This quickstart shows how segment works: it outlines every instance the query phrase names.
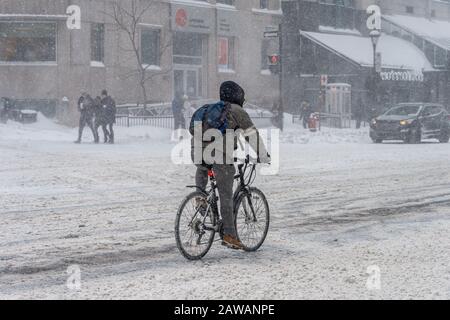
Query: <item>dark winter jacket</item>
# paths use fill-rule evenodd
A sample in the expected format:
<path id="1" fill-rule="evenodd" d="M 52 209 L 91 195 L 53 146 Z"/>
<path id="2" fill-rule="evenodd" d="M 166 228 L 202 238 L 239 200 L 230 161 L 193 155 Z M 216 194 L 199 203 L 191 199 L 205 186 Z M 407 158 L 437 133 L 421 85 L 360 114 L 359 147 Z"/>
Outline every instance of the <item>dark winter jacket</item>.
<path id="1" fill-rule="evenodd" d="M 116 104 L 115 100 L 112 97 L 108 96 L 101 100 L 101 103 L 105 112 L 105 119 L 108 124 L 115 123 L 116 119 L 116 115 L 117 111 Z"/>
<path id="2" fill-rule="evenodd" d="M 94 116 L 95 108 L 95 102 L 90 95 L 85 95 L 87 96 L 81 96 L 78 101 L 78 108 L 82 116 L 91 118 Z"/>
<path id="3" fill-rule="evenodd" d="M 101 99 L 102 98 L 98 97 L 93 101 L 95 102 L 94 107 L 94 111 L 95 121 L 97 125 L 104 125 L 107 123 L 106 120 L 106 111 L 103 107 L 102 104 Z"/>
<path id="4" fill-rule="evenodd" d="M 259 133 L 249 115 L 240 105 L 234 104 L 230 104 L 230 108 L 226 118 L 228 125 L 228 129 L 235 130 L 235 134 L 239 130 L 246 138 L 250 142 L 251 148 L 258 153 L 258 157 L 263 161 L 267 162 L 268 153 L 263 143 L 261 143 Z M 232 153 L 238 148 L 237 135 L 234 135 L 233 140 L 234 147 L 232 152 L 227 152 L 227 136 L 223 135 L 223 143 L 221 148 L 215 150 L 223 155 L 223 161 L 228 164 L 232 164 L 234 159 L 234 154 Z M 191 141 L 192 151 L 192 160 L 196 163 L 195 151 L 196 139 L 199 138 L 194 136 Z M 197 143 L 202 146 L 202 153 L 207 146 L 211 144 L 211 141 L 207 141 L 200 137 L 204 141 L 197 140 Z"/>
<path id="5" fill-rule="evenodd" d="M 182 96 L 176 96 L 172 102 L 172 111 L 174 116 L 178 116 L 183 113 L 184 107 L 184 100 Z"/>

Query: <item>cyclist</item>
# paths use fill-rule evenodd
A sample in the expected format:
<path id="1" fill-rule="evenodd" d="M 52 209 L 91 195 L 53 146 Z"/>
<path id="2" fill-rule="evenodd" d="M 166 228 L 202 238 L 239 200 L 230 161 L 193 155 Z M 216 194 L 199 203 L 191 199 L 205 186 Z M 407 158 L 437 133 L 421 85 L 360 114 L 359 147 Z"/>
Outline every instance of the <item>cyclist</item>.
<path id="1" fill-rule="evenodd" d="M 201 154 L 200 158 L 195 156 L 194 140 L 200 138 L 195 136 L 192 140 L 192 155 L 193 159 L 203 159 L 203 163 L 197 166 L 197 170 L 195 178 L 197 186 L 204 190 L 208 182 L 208 165 L 211 165 L 214 171 L 220 198 L 220 208 L 223 221 L 223 245 L 232 249 L 241 250 L 245 247 L 238 238 L 234 223 L 233 208 L 233 187 L 235 172 L 235 168 L 233 164 L 234 157 L 233 152 L 227 155 L 226 140 L 227 134 L 222 137 L 224 142 L 219 144 L 224 146 L 222 150 L 214 150 L 223 154 L 219 157 L 224 160 L 220 164 L 216 163 L 207 163 Z M 262 163 L 270 163 L 270 157 L 263 142 L 260 138 L 259 133 L 248 114 L 243 107 L 245 100 L 245 92 L 236 82 L 228 81 L 222 84 L 220 88 L 220 100 L 224 102 L 228 105 L 226 116 L 228 130 L 234 130 L 234 149 L 237 150 L 237 138 L 236 129 L 243 133 L 252 148 L 258 154 L 258 160 Z M 213 141 L 205 141 L 202 135 L 201 140 L 203 150 Z"/>

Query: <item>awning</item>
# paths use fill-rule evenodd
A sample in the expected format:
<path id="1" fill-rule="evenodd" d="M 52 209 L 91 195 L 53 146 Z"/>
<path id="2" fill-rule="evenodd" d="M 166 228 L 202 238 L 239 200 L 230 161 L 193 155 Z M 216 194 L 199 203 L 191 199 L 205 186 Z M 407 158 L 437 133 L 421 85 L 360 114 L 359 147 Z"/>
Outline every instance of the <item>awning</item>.
<path id="1" fill-rule="evenodd" d="M 448 50 L 450 50 L 450 22 L 441 20 L 431 19 L 420 17 L 397 15 L 383 15 L 383 19 L 400 28 L 411 33 L 430 41 L 436 45 Z"/>
<path id="2" fill-rule="evenodd" d="M 60 21 L 66 20 L 70 16 L 66 15 L 55 15 L 35 14 L 0 14 L 0 21 L 54 21 Z"/>
<path id="3" fill-rule="evenodd" d="M 379 40 L 377 51 L 382 54 L 382 69 L 405 70 L 420 73 L 424 71 L 433 71 L 434 69 L 423 52 L 410 42 L 393 36 L 382 34 Z M 370 38 L 354 35 L 345 35 L 300 31 L 301 35 L 341 57 L 353 63 L 362 67 L 373 67 L 373 47 Z"/>

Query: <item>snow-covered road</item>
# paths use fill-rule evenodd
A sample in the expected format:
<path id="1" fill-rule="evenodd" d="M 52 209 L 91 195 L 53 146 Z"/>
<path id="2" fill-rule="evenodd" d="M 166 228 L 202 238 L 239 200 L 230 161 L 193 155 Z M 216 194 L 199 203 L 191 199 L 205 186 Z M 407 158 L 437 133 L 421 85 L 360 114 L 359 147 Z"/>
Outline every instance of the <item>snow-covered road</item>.
<path id="1" fill-rule="evenodd" d="M 9 124 L 0 126 L 0 298 L 68 298 L 220 299 L 377 298 L 450 298 L 450 144 L 425 143 L 420 145 L 387 144 L 379 145 L 371 144 L 366 131 L 327 131 L 314 135 L 293 128 L 282 136 L 280 174 L 272 177 L 260 176 L 255 183 L 268 195 L 272 213 L 272 224 L 267 241 L 259 252 L 250 254 L 229 251 L 216 244 L 203 261 L 193 263 L 183 259 L 176 249 L 173 232 L 175 214 L 178 204 L 189 191 L 184 186 L 192 183 L 194 170 L 191 166 L 178 166 L 171 163 L 169 133 L 163 130 L 117 129 L 118 145 L 72 144 L 76 132 L 43 121 L 27 127 Z M 67 288 L 67 267 L 78 265 L 81 271 L 81 291 Z M 380 270 L 380 289 L 369 290 L 365 284 L 375 276 L 367 274 L 367 270 Z"/>

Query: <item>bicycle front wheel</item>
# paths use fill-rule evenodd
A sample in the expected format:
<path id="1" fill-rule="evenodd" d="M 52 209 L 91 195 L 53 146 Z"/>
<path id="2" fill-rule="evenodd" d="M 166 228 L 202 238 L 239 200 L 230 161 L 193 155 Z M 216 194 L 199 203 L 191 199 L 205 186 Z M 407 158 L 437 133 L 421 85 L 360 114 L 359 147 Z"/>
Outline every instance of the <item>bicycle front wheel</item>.
<path id="1" fill-rule="evenodd" d="M 175 224 L 175 235 L 177 246 L 182 255 L 189 260 L 199 260 L 205 256 L 211 248 L 215 235 L 215 231 L 212 229 L 216 223 L 214 214 L 212 212 L 211 208 L 208 208 L 206 194 L 199 192 L 194 192 L 186 197 L 183 201 L 177 213 Z M 205 230 L 205 226 L 211 228 Z"/>
<path id="2" fill-rule="evenodd" d="M 235 224 L 238 236 L 244 246 L 244 250 L 250 252 L 257 251 L 263 244 L 267 236 L 270 223 L 270 212 L 267 200 L 263 192 L 256 188 L 249 188 L 248 192 L 241 192 L 237 199 L 235 207 Z"/>

